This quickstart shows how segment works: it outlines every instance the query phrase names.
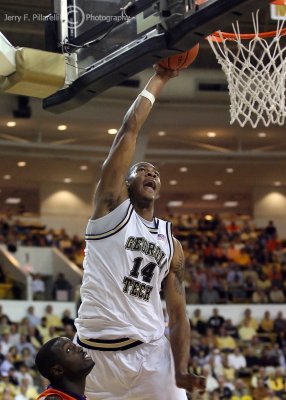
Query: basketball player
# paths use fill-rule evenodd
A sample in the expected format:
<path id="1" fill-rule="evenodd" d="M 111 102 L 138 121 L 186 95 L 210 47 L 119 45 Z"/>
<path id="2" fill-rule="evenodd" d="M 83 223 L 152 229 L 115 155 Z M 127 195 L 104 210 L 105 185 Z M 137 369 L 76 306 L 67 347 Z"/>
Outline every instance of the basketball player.
<path id="1" fill-rule="evenodd" d="M 37 400 L 42 400 L 46 399 L 53 400 L 85 400 L 84 393 L 86 377 L 90 372 L 95 364 L 83 349 L 75 345 L 70 339 L 63 337 L 58 337 L 50 340 L 42 346 L 36 356 L 35 362 L 38 369 L 42 376 L 49 380 L 50 384 L 44 392 L 40 394 Z"/>
<path id="2" fill-rule="evenodd" d="M 83 283 L 81 289 L 81 303 L 78 316 L 75 322 L 77 329 L 77 343 L 86 348 L 96 365 L 87 379 L 85 394 L 89 400 L 111 399 L 116 400 L 179 400 L 186 399 L 186 391 L 204 390 L 205 379 L 188 373 L 188 365 L 190 345 L 190 331 L 185 304 L 183 251 L 179 242 L 172 236 L 170 223 L 154 218 L 154 203 L 159 194 L 161 185 L 159 173 L 154 165 L 144 162 L 140 162 L 129 169 L 134 155 L 137 137 L 140 129 L 150 112 L 155 99 L 169 79 L 178 75 L 177 71 L 163 70 L 156 66 L 156 72 L 127 112 L 102 168 L 100 180 L 96 188 L 94 212 L 87 225 Z M 171 353 L 169 341 L 164 336 L 164 321 L 160 295 L 161 286 L 163 287 L 170 323 L 170 339 L 173 357 Z"/>

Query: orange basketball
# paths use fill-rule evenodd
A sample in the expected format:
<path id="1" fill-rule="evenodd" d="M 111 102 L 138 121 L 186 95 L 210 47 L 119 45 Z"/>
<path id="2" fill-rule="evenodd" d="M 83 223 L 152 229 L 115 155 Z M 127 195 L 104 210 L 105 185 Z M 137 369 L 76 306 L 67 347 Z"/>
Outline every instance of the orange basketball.
<path id="1" fill-rule="evenodd" d="M 188 67 L 189 65 L 193 63 L 197 56 L 199 51 L 199 44 L 197 44 L 191 49 L 185 52 L 174 55 L 160 61 L 158 65 L 166 69 L 173 70 L 184 69 Z"/>

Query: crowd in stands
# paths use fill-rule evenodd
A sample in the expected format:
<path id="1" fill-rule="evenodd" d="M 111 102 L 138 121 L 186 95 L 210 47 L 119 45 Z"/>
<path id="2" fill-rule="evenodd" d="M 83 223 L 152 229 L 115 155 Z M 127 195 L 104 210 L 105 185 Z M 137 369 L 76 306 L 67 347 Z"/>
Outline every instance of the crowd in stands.
<path id="1" fill-rule="evenodd" d="M 246 220 L 244 221 L 233 220 L 226 222 L 217 215 L 210 218 L 202 217 L 178 216 L 168 215 L 164 217 L 172 222 L 174 235 L 180 240 L 183 245 L 186 263 L 186 274 L 185 278 L 187 302 L 191 304 L 260 303 L 284 303 L 286 299 L 286 241 L 279 240 L 276 227 L 271 220 L 264 229 L 257 229 Z M 46 231 L 45 227 L 23 225 L 20 221 L 11 224 L 0 218 L 0 244 L 4 243 L 11 252 L 15 252 L 18 246 L 55 246 L 81 268 L 84 254 L 84 241 L 77 236 L 69 237 L 63 228 L 58 232 L 51 229 Z"/>
<path id="2" fill-rule="evenodd" d="M 0 400 L 34 400 L 43 389 L 47 382 L 40 376 L 35 367 L 35 356 L 37 352 L 43 344 L 52 338 L 60 335 L 73 339 L 75 332 L 74 320 L 71 317 L 70 310 L 65 310 L 62 316 L 57 315 L 53 310 L 52 305 L 47 305 L 44 314 L 40 316 L 36 315 L 33 306 L 29 306 L 25 315 L 21 321 L 17 322 L 13 321 L 10 316 L 4 314 L 0 305 Z"/>
<path id="3" fill-rule="evenodd" d="M 71 237 L 66 233 L 65 228 L 58 231 L 51 229 L 47 230 L 45 226 L 35 224 L 33 225 L 21 222 L 20 220 L 16 221 L 8 221 L 6 218 L 0 217 L 0 244 L 5 244 L 7 248 L 11 253 L 16 253 L 18 246 L 52 247 L 53 246 L 60 250 L 77 265 L 81 268 L 84 254 L 84 249 L 85 245 L 84 240 L 75 235 Z"/>
<path id="4" fill-rule="evenodd" d="M 194 313 L 190 321 L 192 329 L 192 345 L 190 350 L 191 362 L 189 367 L 192 372 L 206 376 L 207 386 L 206 393 L 197 399 L 206 400 L 269 400 L 286 399 L 286 321 L 281 310 L 274 317 L 266 310 L 263 318 L 258 320 L 252 316 L 250 309 L 245 309 L 243 316 L 239 324 L 234 325 L 230 319 L 226 320 L 218 308 L 214 308 L 212 314 L 208 319 L 204 317 L 199 307 Z M 75 332 L 74 321 L 68 309 L 59 316 L 48 303 L 42 315 L 36 315 L 33 305 L 29 306 L 24 317 L 18 322 L 13 321 L 10 316 L 5 315 L 0 306 L 0 400 L 34 400 L 47 383 L 36 371 L 34 360 L 36 353 L 42 344 L 54 337 L 60 335 L 73 339 Z M 191 400 L 197 400 L 195 394 Z"/>
<path id="5" fill-rule="evenodd" d="M 235 326 L 230 319 L 225 319 L 215 307 L 212 316 L 207 319 L 203 317 L 198 307 L 191 318 L 192 333 L 191 362 L 190 369 L 194 372 L 206 376 L 207 382 L 207 390 L 202 399 L 207 400 L 276 400 L 286 399 L 286 321 L 281 310 L 273 319 L 267 309 L 262 320 L 258 320 L 253 317 L 250 309 L 245 309 L 243 317 L 239 324 Z"/>
<path id="6" fill-rule="evenodd" d="M 186 265 L 186 274 L 185 278 L 186 286 L 187 302 L 193 304 L 216 304 L 239 303 L 284 303 L 286 299 L 286 241 L 279 240 L 276 227 L 271 220 L 265 228 L 259 230 L 246 221 L 238 223 L 234 220 L 227 224 L 217 216 L 211 219 L 199 218 L 194 222 L 190 217 L 175 217 L 167 216 L 173 222 L 175 235 L 182 243 L 185 255 Z"/>
<path id="7" fill-rule="evenodd" d="M 170 215 L 166 218 L 173 222 L 174 234 L 182 243 L 186 261 L 186 285 L 187 301 L 192 304 L 267 303 L 284 304 L 286 292 L 286 244 L 278 238 L 277 231 L 271 220 L 265 228 L 257 230 L 246 221 L 240 223 L 233 221 L 226 223 L 217 216 L 210 218 L 175 217 Z M 269 400 L 286 399 L 286 322 L 282 309 L 276 316 L 270 315 L 265 305 L 265 316 L 258 322 L 247 308 L 243 319 L 237 326 L 220 314 L 219 309 L 214 308 L 212 317 L 205 319 L 198 307 L 190 322 L 193 331 L 192 340 L 190 369 L 199 374 L 204 374 L 207 379 L 207 390 L 202 400 Z M 48 306 L 43 316 L 35 316 L 33 307 L 29 307 L 27 314 L 22 321 L 15 323 L 0 311 L 0 400 L 18 399 L 16 400 L 34 399 L 36 393 L 42 390 L 43 381 L 39 378 L 34 365 L 34 356 L 39 347 L 49 339 L 60 334 L 73 338 L 75 330 L 72 319 L 67 311 L 61 318 L 53 313 L 52 307 Z M 0 243 L 5 244 L 8 250 L 14 253 L 19 245 L 40 246 L 55 246 L 81 267 L 84 250 L 84 242 L 76 236 L 70 238 L 63 229 L 59 232 L 24 226 L 20 223 L 10 224 L 0 219 Z M 44 283 L 41 274 L 35 274 L 33 278 L 34 292 L 34 300 L 43 299 Z M 69 290 L 68 280 L 61 274 L 55 280 L 51 297 L 56 300 L 56 292 L 64 287 Z M 0 280 L 4 283 L 6 278 L 0 268 Z"/>
<path id="8" fill-rule="evenodd" d="M 186 262 L 186 278 L 187 298 L 188 302 L 193 304 L 236 303 L 284 303 L 286 293 L 286 243 L 278 239 L 277 231 L 272 221 L 263 229 L 258 230 L 246 221 L 238 223 L 234 220 L 227 224 L 216 215 L 210 219 L 203 217 L 178 216 L 169 215 L 165 217 L 173 222 L 175 236 L 183 243 Z M 2 218 L 0 222 L 0 242 L 6 245 L 9 251 L 15 252 L 18 246 L 55 246 L 81 268 L 84 254 L 84 241 L 77 236 L 69 237 L 63 228 L 58 232 L 51 229 L 47 230 L 43 227 L 26 225 L 18 222 L 10 224 Z"/>

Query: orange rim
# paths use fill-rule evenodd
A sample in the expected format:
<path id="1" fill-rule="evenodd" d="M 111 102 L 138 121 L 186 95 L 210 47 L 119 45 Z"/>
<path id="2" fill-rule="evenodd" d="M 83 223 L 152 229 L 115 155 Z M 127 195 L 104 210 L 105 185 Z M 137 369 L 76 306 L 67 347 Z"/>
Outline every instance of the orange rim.
<path id="1" fill-rule="evenodd" d="M 269 38 L 274 37 L 277 35 L 277 31 L 271 31 L 267 32 L 263 32 L 257 35 L 253 33 L 251 34 L 239 34 L 223 32 L 215 32 L 211 35 L 207 37 L 210 39 L 216 42 L 221 42 L 225 39 L 233 40 L 237 40 L 238 37 L 243 40 L 250 40 L 258 36 L 261 38 Z M 281 28 L 280 35 L 282 36 L 286 35 L 286 28 L 282 29 Z"/>
<path id="2" fill-rule="evenodd" d="M 208 35 L 208 39 L 209 39 L 216 42 L 221 42 L 226 39 L 233 40 L 237 40 L 238 36 L 241 40 L 250 40 L 256 37 L 257 36 L 261 38 L 271 38 L 276 36 L 278 31 L 274 30 L 276 31 L 271 31 L 259 33 L 258 34 L 252 33 L 239 34 L 224 32 L 215 32 L 209 36 Z M 270 3 L 272 4 L 277 5 L 286 5 L 286 0 L 274 0 Z M 279 31 L 281 36 L 282 36 L 286 35 L 286 28 L 284 28 Z"/>
<path id="3" fill-rule="evenodd" d="M 284 0 L 275 0 L 270 2 L 272 3 L 270 4 L 279 5 L 286 5 L 286 1 Z"/>

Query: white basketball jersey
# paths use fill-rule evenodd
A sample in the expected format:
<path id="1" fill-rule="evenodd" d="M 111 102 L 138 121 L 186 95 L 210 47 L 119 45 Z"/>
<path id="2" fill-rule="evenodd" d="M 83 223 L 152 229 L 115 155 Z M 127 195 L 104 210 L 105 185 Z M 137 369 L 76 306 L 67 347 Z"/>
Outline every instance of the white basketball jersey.
<path id="1" fill-rule="evenodd" d="M 129 198 L 109 214 L 96 220 L 89 220 L 86 233 L 86 244 L 84 264 L 84 275 L 81 290 L 82 303 L 79 310 L 79 315 L 75 322 L 79 336 L 86 339 L 93 338 L 113 339 L 126 337 L 147 342 L 158 339 L 163 336 L 165 327 L 160 296 L 161 284 L 164 278 L 168 274 L 174 250 L 170 223 L 159 219 L 154 219 L 152 225 L 137 214 L 129 200 Z"/>

